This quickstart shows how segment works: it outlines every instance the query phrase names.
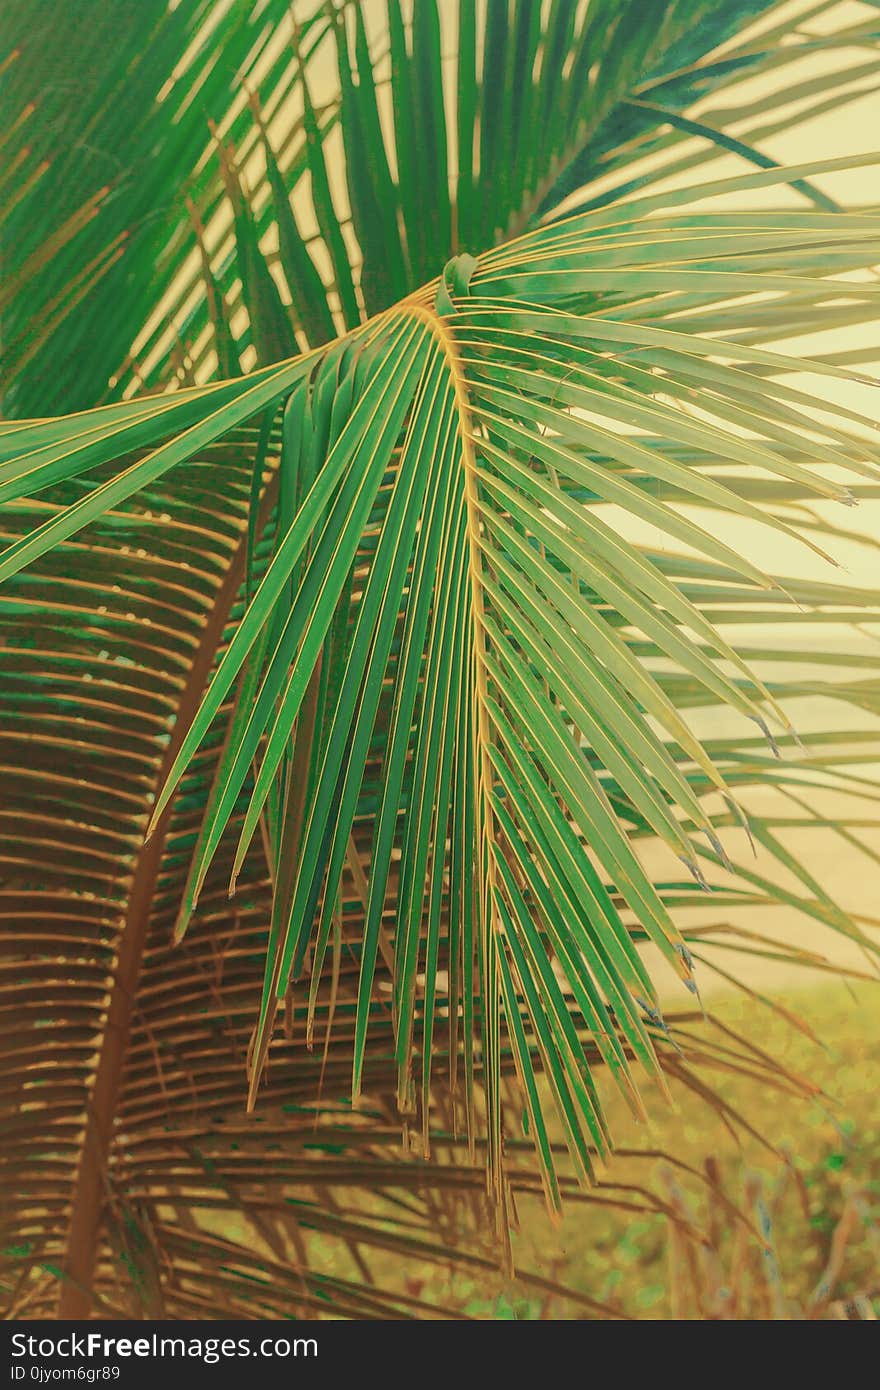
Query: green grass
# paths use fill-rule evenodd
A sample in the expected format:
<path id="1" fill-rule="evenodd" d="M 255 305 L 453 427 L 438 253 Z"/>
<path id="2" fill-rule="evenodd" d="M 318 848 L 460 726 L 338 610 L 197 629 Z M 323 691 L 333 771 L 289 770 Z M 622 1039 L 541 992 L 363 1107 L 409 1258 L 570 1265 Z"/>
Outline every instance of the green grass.
<path id="1" fill-rule="evenodd" d="M 676 1109 L 653 1105 L 651 1131 L 642 1129 L 642 1146 L 674 1151 L 679 1159 L 702 1171 L 705 1158 L 715 1158 L 723 1189 L 757 1225 L 765 1208 L 770 1218 L 769 1255 L 755 1236 L 748 1237 L 746 1250 L 736 1248 L 736 1222 L 698 1179 L 676 1174 L 673 1200 L 682 1203 L 699 1229 L 714 1238 L 723 1280 L 740 1268 L 738 1317 L 802 1316 L 831 1256 L 835 1234 L 848 1202 L 858 1202 L 860 1215 L 845 1242 L 832 1294 L 834 1301 L 880 1292 L 880 993 L 872 986 L 835 983 L 784 997 L 786 1007 L 808 1020 L 822 1045 L 816 1044 L 758 1003 L 736 995 L 713 1000 L 713 1013 L 775 1055 L 785 1069 L 805 1075 L 826 1094 L 803 1100 L 739 1076 L 720 1073 L 712 1080 L 727 1102 L 740 1111 L 777 1151 L 791 1155 L 791 1166 L 754 1137 L 732 1135 L 713 1111 L 689 1092 L 676 1094 Z M 695 1300 L 686 1260 L 706 1257 L 670 1238 L 669 1223 L 664 1217 L 613 1212 L 599 1206 L 570 1204 L 558 1231 L 550 1228 L 541 1203 L 522 1204 L 515 1251 L 519 1264 L 609 1303 L 625 1315 L 642 1318 L 705 1317 Z M 472 1315 L 494 1317 L 569 1317 L 579 1315 L 558 1298 L 540 1298 L 518 1286 L 469 1286 L 461 1280 L 442 1289 Z M 669 1166 L 655 1160 L 616 1160 L 607 1179 L 644 1184 L 669 1197 Z M 632 1125 L 622 1103 L 609 1095 L 611 1123 L 620 1145 L 634 1146 Z"/>

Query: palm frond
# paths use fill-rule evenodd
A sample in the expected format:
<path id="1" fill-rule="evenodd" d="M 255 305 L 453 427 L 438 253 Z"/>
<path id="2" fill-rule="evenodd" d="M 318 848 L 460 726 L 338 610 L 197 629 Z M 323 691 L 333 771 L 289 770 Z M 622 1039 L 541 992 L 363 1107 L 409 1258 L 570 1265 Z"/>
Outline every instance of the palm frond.
<path id="1" fill-rule="evenodd" d="M 427 0 L 408 15 L 398 0 L 323 5 L 271 0 L 259 7 L 225 0 L 207 22 L 202 0 L 174 6 L 150 0 L 125 19 L 128 66 L 112 46 L 124 82 L 94 59 L 115 9 L 104 4 L 90 22 L 89 94 L 62 74 L 87 25 L 80 0 L 62 0 L 47 23 L 14 34 L 4 80 L 4 164 L 20 181 L 3 223 L 4 413 L 22 416 L 78 410 L 106 397 L 246 366 L 272 359 L 279 334 L 315 346 L 423 285 L 454 253 L 479 250 L 532 226 L 571 193 L 601 187 L 604 201 L 670 176 L 692 178 L 722 148 L 748 164 L 774 165 L 764 146 L 793 119 L 870 94 L 877 21 L 839 21 L 840 0 L 799 7 L 770 0 L 684 0 L 647 9 L 637 0 L 493 3 L 440 6 Z M 740 83 L 766 74 L 772 86 L 759 103 L 740 99 Z M 804 60 L 821 51 L 832 59 L 822 80 L 801 78 Z M 829 196 L 795 181 L 809 199 L 827 208 Z M 444 78 L 442 52 L 456 53 L 455 71 Z M 54 189 L 50 219 L 43 208 L 49 181 Z"/>
<path id="2" fill-rule="evenodd" d="M 708 874 L 723 869 L 772 897 L 786 894 L 735 858 L 725 825 L 748 822 L 736 746 L 706 747 L 686 719 L 690 705 L 727 707 L 762 730 L 770 758 L 796 738 L 782 701 L 798 684 L 765 681 L 712 615 L 729 590 L 784 617 L 792 585 L 763 572 L 700 524 L 682 503 L 743 515 L 791 537 L 799 528 L 748 497 L 752 477 L 782 480 L 801 496 L 850 502 L 849 479 L 875 479 L 877 454 L 870 423 L 826 405 L 831 424 L 792 399 L 788 376 L 807 365 L 820 387 L 842 373 L 723 336 L 726 304 L 737 326 L 748 297 L 809 304 L 816 323 L 833 322 L 838 302 L 873 303 L 874 281 L 839 277 L 871 265 L 873 247 L 863 219 L 780 211 L 730 240 L 725 213 L 689 213 L 687 237 L 677 235 L 678 208 L 708 194 L 774 186 L 803 171 L 768 171 L 583 213 L 479 258 L 458 257 L 435 283 L 327 350 L 239 382 L 150 404 L 146 427 L 131 405 L 95 412 L 88 426 L 35 425 L 9 437 L 9 449 L 38 443 L 8 462 L 8 493 L 107 463 L 136 430 L 156 437 L 185 410 L 197 421 L 78 497 L 5 551 L 0 572 L 6 580 L 187 458 L 283 401 L 274 546 L 202 700 L 200 663 L 191 667 L 192 710 L 180 707 L 139 869 L 158 860 L 169 800 L 230 697 L 235 710 L 201 825 L 176 933 L 182 936 L 219 843 L 240 813 L 230 884 L 234 887 L 261 825 L 277 872 L 264 989 L 249 1066 L 252 1104 L 269 1052 L 275 1016 L 312 955 L 322 965 L 352 848 L 369 825 L 351 1085 L 360 1093 L 371 1022 L 386 1011 L 374 988 L 383 931 L 391 974 L 398 1102 L 404 1112 L 428 1101 L 437 1009 L 477 1022 L 488 1111 L 489 1164 L 502 1198 L 500 1075 L 503 1046 L 511 1046 L 541 1145 L 546 1131 L 533 1074 L 537 1050 L 584 1175 L 589 1143 L 607 1147 L 599 1104 L 577 1028 L 585 1028 L 623 1088 L 636 1092 L 636 1073 L 662 1074 L 651 1023 L 663 1023 L 637 939 L 645 936 L 693 990 L 692 957 L 661 890 L 641 865 L 633 836 L 658 836 L 704 892 Z M 681 560 L 631 542 L 602 516 L 610 504 L 684 548 Z M 869 936 L 804 878 L 811 913 L 873 950 Z M 210 652 L 242 573 L 227 566 L 222 604 L 210 620 Z M 752 832 L 772 859 L 789 858 L 763 821 Z M 842 588 L 814 585 L 809 604 L 832 611 Z M 294 774 L 302 720 L 309 720 L 308 759 Z M 457 992 L 439 998 L 441 961 Z M 655 481 L 674 488 L 675 505 L 655 493 Z M 827 693 L 852 701 L 856 693 L 828 682 Z M 780 782 L 800 776 L 780 759 Z M 317 681 L 316 719 L 306 697 Z"/>
<path id="3" fill-rule="evenodd" d="M 453 1257 L 482 1270 L 510 1266 L 506 1220 L 515 1191 L 587 1199 L 614 1145 L 602 1104 L 603 1075 L 643 1114 L 646 1090 L 688 1085 L 736 1125 L 706 1075 L 733 1066 L 761 1083 L 804 1089 L 750 1043 L 698 1028 L 698 1009 L 660 1009 L 654 963 L 662 960 L 687 988 L 755 953 L 826 964 L 772 936 L 771 912 L 790 909 L 842 936 L 872 964 L 875 923 L 835 902 L 787 843 L 791 826 L 827 826 L 826 794 L 847 797 L 832 827 L 850 845 L 876 826 L 875 648 L 850 638 L 878 619 L 874 590 L 767 571 L 735 544 L 722 523 L 733 517 L 825 564 L 852 534 L 826 507 L 877 495 L 877 425 L 836 396 L 864 356 L 786 354 L 779 343 L 875 317 L 876 212 L 838 210 L 833 176 L 876 164 L 853 157 L 778 169 L 763 146 L 786 112 L 782 81 L 819 44 L 844 51 L 834 94 L 849 101 L 869 88 L 870 21 L 818 36 L 834 7 L 680 2 L 648 13 L 637 3 L 461 5 L 455 27 L 456 93 L 444 92 L 445 9 L 384 7 L 321 7 L 297 24 L 272 0 L 256 14 L 231 0 L 216 30 L 193 3 L 162 19 L 131 95 L 149 112 L 138 130 L 110 100 L 30 112 L 25 89 L 70 39 L 63 24 L 29 65 L 16 56 L 3 170 L 37 169 L 60 109 L 74 151 L 86 136 L 115 145 L 124 173 L 105 190 L 99 155 L 37 232 L 27 174 L 4 231 L 4 407 L 0 452 L 3 707 L 0 899 L 9 930 L 8 1023 L 25 1059 L 3 1082 L 16 1132 L 6 1165 L 20 1192 L 7 1241 L 9 1307 L 48 1310 L 59 1271 L 68 1316 L 89 1309 L 267 1317 L 287 1310 L 404 1317 L 415 1304 L 371 1278 L 369 1249 L 444 1261 L 487 1169 L 501 1249 L 467 1226 Z M 774 72 L 781 86 L 757 106 L 693 108 L 738 99 L 738 80 Z M 720 149 L 743 163 L 739 176 L 683 186 Z M 798 737 L 793 714 L 805 694 L 839 713 Z M 848 631 L 845 650 L 816 654 L 809 624 Z M 418 1163 L 398 1146 L 398 1113 L 414 1124 Z M 234 1214 L 243 1234 L 214 1234 L 210 1209 Z M 795 99 L 818 111 L 827 94 L 805 80 Z M 541 1177 L 520 1164 L 522 1115 Z M 316 95 L 328 60 L 339 86 L 326 105 Z M 132 44 L 161 19 L 144 5 Z M 168 197 L 170 167 L 188 179 Z M 254 1118 L 238 1119 L 247 1086 Z"/>

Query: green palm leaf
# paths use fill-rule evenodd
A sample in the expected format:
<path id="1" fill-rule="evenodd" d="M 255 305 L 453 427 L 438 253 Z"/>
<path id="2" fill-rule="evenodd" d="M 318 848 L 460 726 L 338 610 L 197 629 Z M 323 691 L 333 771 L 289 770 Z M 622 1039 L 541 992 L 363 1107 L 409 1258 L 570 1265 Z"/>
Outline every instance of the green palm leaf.
<path id="1" fill-rule="evenodd" d="M 724 135 L 684 111 L 750 72 L 785 73 L 789 50 L 815 41 L 771 5 L 684 3 L 658 8 L 600 3 L 502 6 L 459 7 L 453 101 L 444 101 L 442 10 L 387 4 L 387 78 L 359 5 L 316 14 L 296 28 L 267 5 L 258 24 L 232 4 L 221 41 L 186 4 L 149 65 L 178 95 L 119 151 L 132 170 L 160 150 L 193 178 L 115 261 L 114 238 L 144 194 L 123 182 L 60 208 L 43 244 L 17 238 L 4 314 L 9 412 L 39 415 L 0 428 L 2 663 L 10 691 L 3 893 L 16 920 L 37 892 L 39 965 L 10 996 L 31 1019 L 34 1066 L 43 1067 L 40 980 L 58 991 L 67 1061 L 44 1101 L 55 1136 L 24 1197 L 33 1224 L 12 1299 L 49 1296 L 32 1271 L 64 1265 L 68 1314 L 108 1297 L 115 1260 L 132 1272 L 136 1306 L 155 1316 L 157 1288 L 180 1317 L 214 1298 L 242 1317 L 331 1304 L 354 1317 L 402 1310 L 406 1301 L 372 1293 L 357 1252 L 374 1245 L 440 1259 L 427 1238 L 389 1237 L 381 1215 L 337 1213 L 318 1177 L 306 1211 L 289 1213 L 291 1185 L 313 1182 L 307 1165 L 280 1157 L 261 1169 L 272 1214 L 265 1216 L 221 1118 L 245 1088 L 287 1152 L 323 1114 L 287 1122 L 280 1107 L 353 1099 L 364 1109 L 363 1142 L 382 1152 L 390 1106 L 420 1122 L 423 1176 L 393 1154 L 394 1189 L 476 1181 L 448 1137 L 461 1124 L 486 1171 L 503 1230 L 516 1150 L 512 1072 L 550 1206 L 591 1181 L 613 1147 L 597 1077 L 603 1067 L 639 1115 L 646 1085 L 684 1082 L 712 1098 L 698 1068 L 719 1058 L 683 1015 L 662 1016 L 652 963 L 660 957 L 691 993 L 728 950 L 781 950 L 724 914 L 788 905 L 873 954 L 869 925 L 834 902 L 785 844 L 791 820 L 827 823 L 810 791 L 830 787 L 872 800 L 873 785 L 848 767 L 875 757 L 873 652 L 824 664 L 796 624 L 876 622 L 876 594 L 843 584 L 768 573 L 723 535 L 730 516 L 824 558 L 849 533 L 820 508 L 876 493 L 877 426 L 832 394 L 853 363 L 785 354 L 776 344 L 800 333 L 868 321 L 876 312 L 874 213 L 835 210 L 824 181 L 877 162 L 849 157 L 780 170 L 752 136 Z M 298 1244 L 301 1229 L 330 1232 L 355 1253 L 352 1277 L 324 1279 Z M 803 694 L 828 696 L 862 722 L 797 738 L 790 708 Z M 651 189 L 653 181 L 699 171 L 705 146 L 741 157 L 746 172 L 717 182 Z M 231 1242 L 178 1215 L 208 1206 L 206 1190 L 252 1234 Z M 81 382 L 70 366 L 76 345 L 113 298 L 113 323 Z M 211 96 L 194 116 L 177 69 L 184 34 L 198 39 L 187 82 L 211 70 Z M 291 139 L 279 139 L 278 111 L 294 91 L 303 107 Z M 316 107 L 317 72 L 331 54 L 339 95 Z M 753 810 L 754 789 L 771 785 L 798 810 Z M 748 211 L 750 197 L 791 187 L 799 200 Z M 862 91 L 863 63 L 839 74 L 841 96 Z M 51 412 L 109 394 L 123 398 L 61 419 Z M 358 1117 L 326 1142 L 359 1149 Z M 95 127 L 119 139 L 119 121 L 102 102 Z M 70 1201 L 52 1189 L 57 1172 L 78 1173 Z M 842 37 L 860 52 L 875 34 L 863 23 Z M 329 157 L 334 131 L 345 147 L 344 182 Z M 813 663 L 810 679 L 778 672 L 779 661 Z M 764 38 L 735 31 L 766 9 Z M 33 1155 L 34 1119 L 23 1119 L 20 1152 Z M 368 1169 L 340 1162 L 340 1187 Z M 782 658 L 774 644 L 782 622 L 793 637 Z M 769 97 L 754 119 L 774 121 L 779 103 Z M 560 221 L 560 201 L 592 180 Z M 120 1143 L 138 1135 L 129 1174 Z M 769 645 L 739 630 L 766 623 Z M 133 396 L 175 380 L 187 390 Z M 630 178 L 633 152 L 655 163 Z M 308 1057 L 322 1025 L 324 1056 Z"/>
<path id="2" fill-rule="evenodd" d="M 467 905 L 477 963 L 457 963 L 475 993 L 467 1009 L 480 1019 L 494 1180 L 501 1193 L 500 1111 L 491 1080 L 500 1067 L 502 1013 L 524 1076 L 532 1047 L 511 1011 L 522 1007 L 574 1136 L 576 1106 L 558 1059 L 571 1044 L 565 989 L 580 1002 L 578 1021 L 596 1036 L 617 1033 L 651 1073 L 658 1065 L 645 1010 L 657 1000 L 625 919 L 628 915 L 694 989 L 689 953 L 660 893 L 638 860 L 628 825 L 659 834 L 705 887 L 699 860 L 730 860 L 693 784 L 695 776 L 737 806 L 722 767 L 689 728 L 675 698 L 677 683 L 758 723 L 775 749 L 770 723 L 792 732 L 778 700 L 672 577 L 596 515 L 596 504 L 615 503 L 735 575 L 744 593 L 786 590 L 646 489 L 654 478 L 676 477 L 679 499 L 737 511 L 747 505 L 712 471 L 728 463 L 786 478 L 816 496 L 850 496 L 815 466 L 833 463 L 859 477 L 875 474 L 871 442 L 852 441 L 853 453 L 775 425 L 775 376 L 801 364 L 739 347 L 734 339 L 662 328 L 664 300 L 671 288 L 677 324 L 679 287 L 692 290 L 697 308 L 750 294 L 809 295 L 817 314 L 834 298 L 873 299 L 874 282 L 836 280 L 833 272 L 871 263 L 871 247 L 859 220 L 835 217 L 835 238 L 797 213 L 793 253 L 786 212 L 776 214 L 773 238 L 740 231 L 731 250 L 694 270 L 692 239 L 661 243 L 664 261 L 656 268 L 652 213 L 662 234 L 665 198 L 637 207 L 642 235 L 634 241 L 615 207 L 578 217 L 481 258 L 452 261 L 441 281 L 355 335 L 351 407 L 335 443 L 324 421 L 311 423 L 327 442 L 302 479 L 301 421 L 336 348 L 305 378 L 309 359 L 237 387 L 237 397 L 194 424 L 6 550 L 0 573 L 8 577 L 106 509 L 262 407 L 289 397 L 278 469 L 289 494 L 301 496 L 173 761 L 153 814 L 153 828 L 253 652 L 245 718 L 235 721 L 208 804 L 193 872 L 191 905 L 242 792 L 249 796 L 231 873 L 233 885 L 274 791 L 283 798 L 271 816 L 274 863 L 282 856 L 291 752 L 311 677 L 348 593 L 366 530 L 374 534 L 369 569 L 326 689 L 293 877 L 276 896 L 263 997 L 251 1061 L 252 1099 L 267 1055 L 275 1013 L 300 973 L 314 934 L 327 936 L 376 738 L 384 748 L 361 948 L 353 1084 L 360 1090 L 382 918 L 393 911 L 394 1018 L 400 1106 L 415 1105 L 412 1071 L 417 1016 L 425 1058 L 431 1054 L 443 900 Z M 683 413 L 671 388 L 696 358 L 715 388 L 698 396 L 704 419 Z M 737 384 L 757 358 L 756 408 L 743 407 Z M 453 805 L 462 816 L 467 799 L 468 839 L 454 861 Z M 733 180 L 738 189 L 782 182 L 792 173 L 771 171 Z M 596 1102 L 581 1088 L 580 1109 L 587 1143 Z M 390 720 L 378 722 L 383 686 L 394 690 Z M 687 444 L 705 452 L 682 466 L 671 455 Z M 725 219 L 704 213 L 699 230 L 722 233 Z M 610 330 L 636 357 L 608 352 Z M 49 447 L 45 470 L 55 468 L 66 443 Z M 392 891 L 389 869 L 397 846 L 402 870 Z M 638 299 L 650 328 L 626 311 Z M 785 523 L 749 504 L 771 529 Z M 785 275 L 787 255 L 797 255 L 799 275 Z M 594 243 L 614 253 L 606 270 Z M 562 985 L 548 966 L 565 960 Z M 659 376 L 650 350 L 663 343 Z M 590 462 L 597 439 L 606 458 Z M 836 373 L 813 361 L 816 377 Z"/>

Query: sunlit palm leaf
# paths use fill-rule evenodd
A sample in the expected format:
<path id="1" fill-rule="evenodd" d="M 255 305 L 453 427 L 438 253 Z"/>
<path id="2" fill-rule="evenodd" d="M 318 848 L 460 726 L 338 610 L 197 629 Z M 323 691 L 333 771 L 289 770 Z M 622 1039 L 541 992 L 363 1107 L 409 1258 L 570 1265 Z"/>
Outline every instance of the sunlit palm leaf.
<path id="1" fill-rule="evenodd" d="M 352 1084 L 358 1093 L 375 997 L 374 978 L 384 917 L 393 945 L 393 1009 L 400 1107 L 415 1106 L 414 1050 L 423 1053 L 422 1096 L 428 1093 L 439 965 L 454 969 L 466 1016 L 479 1020 L 493 1181 L 502 1193 L 500 1083 L 503 1020 L 541 1137 L 545 1127 L 531 1079 L 535 1046 L 584 1172 L 589 1143 L 605 1145 L 602 1118 L 570 1007 L 627 1089 L 635 1085 L 631 1059 L 656 1073 L 654 989 L 627 922 L 631 919 L 693 989 L 690 952 L 633 846 L 632 830 L 659 835 L 703 887 L 701 863 L 732 866 L 705 799 L 710 791 L 745 824 L 724 760 L 695 737 L 684 712 L 689 702 L 725 704 L 765 732 L 768 752 L 792 734 L 783 706 L 676 575 L 674 562 L 630 543 L 601 517 L 610 502 L 736 581 L 738 594 L 789 598 L 784 587 L 652 490 L 657 479 L 682 500 L 745 515 L 793 535 L 793 526 L 726 485 L 719 464 L 784 479 L 803 495 L 851 500 L 845 477 L 876 478 L 876 446 L 840 411 L 828 426 L 790 401 L 795 360 L 723 337 L 725 300 L 738 323 L 744 295 L 809 300 L 818 323 L 840 298 L 867 303 L 878 295 L 874 282 L 834 277 L 872 263 L 873 247 L 863 219 L 781 212 L 730 238 L 724 213 L 689 214 L 686 238 L 675 231 L 684 191 L 587 213 L 479 258 L 451 261 L 440 282 L 358 331 L 347 350 L 345 414 L 339 409 L 339 348 L 236 385 L 189 398 L 201 419 L 10 547 L 0 563 L 5 579 L 126 497 L 260 409 L 286 399 L 278 473 L 289 507 L 265 570 L 176 755 L 153 815 L 153 826 L 244 669 L 246 705 L 234 721 L 207 806 L 178 935 L 242 793 L 248 797 L 231 874 L 233 884 L 265 814 L 275 865 L 294 855 L 295 872 L 277 878 L 264 994 L 249 1067 L 255 1096 L 279 1009 L 315 942 L 323 958 L 355 827 L 369 797 L 375 826 L 364 911 Z M 72 466 L 67 442 L 10 462 L 8 489 L 113 457 L 131 417 L 115 408 L 88 421 L 99 442 Z M 290 758 L 322 652 L 320 716 L 305 784 L 297 785 Z M 745 174 L 717 191 L 765 187 L 798 172 Z M 183 407 L 173 398 L 148 423 L 154 434 Z M 830 908 L 823 919 L 859 939 L 858 927 Z M 377 783 L 364 781 L 379 742 L 383 755 Z M 349 609 L 348 631 L 330 640 L 336 615 Z M 759 830 L 764 850 L 782 859 L 780 844 Z M 837 369 L 809 363 L 819 382 Z"/>
<path id="2" fill-rule="evenodd" d="M 847 915 L 786 847 L 791 824 L 829 824 L 812 793 L 832 786 L 865 803 L 833 824 L 847 844 L 874 825 L 874 785 L 847 766 L 876 758 L 874 654 L 824 661 L 805 635 L 786 658 L 811 662 L 812 678 L 784 677 L 742 623 L 795 624 L 876 622 L 876 593 L 766 574 L 722 539 L 717 517 L 739 517 L 832 554 L 849 531 L 810 504 L 876 495 L 876 428 L 842 404 L 814 411 L 835 376 L 848 381 L 866 348 L 807 363 L 768 350 L 767 343 L 876 316 L 874 212 L 836 213 L 825 176 L 858 160 L 775 172 L 761 142 L 788 119 L 784 81 L 800 50 L 845 49 L 832 94 L 843 102 L 870 88 L 873 21 L 819 39 L 789 6 L 612 3 L 464 6 L 444 41 L 448 11 L 420 4 L 409 28 L 396 4 L 309 13 L 295 30 L 284 6 L 228 6 L 224 26 L 202 28 L 201 6 L 179 5 L 173 36 L 149 51 L 150 84 L 164 95 L 140 130 L 100 107 L 125 176 L 73 181 L 50 227 L 27 219 L 42 176 L 39 143 L 22 153 L 33 64 L 13 84 L 3 169 L 20 178 L 3 297 L 6 408 L 39 414 L 174 380 L 190 390 L 0 429 L 4 643 L 4 912 L 33 939 L 35 964 L 11 944 L 10 1020 L 28 1023 L 28 1070 L 8 1082 L 20 1119 L 11 1175 L 29 1175 L 10 1243 L 28 1222 L 27 1249 L 13 1248 L 12 1306 L 52 1307 L 54 1270 L 64 1264 L 67 1314 L 86 1311 L 91 1287 L 118 1312 L 114 1269 L 127 1269 L 135 1311 L 189 1315 L 220 1307 L 244 1317 L 328 1306 L 352 1316 L 405 1314 L 405 1296 L 379 1296 L 359 1263 L 325 1273 L 288 1198 L 315 1173 L 285 1155 L 301 1143 L 300 1120 L 279 1107 L 396 1094 L 442 1162 L 414 1175 L 395 1152 L 387 1176 L 396 1193 L 441 1187 L 452 1114 L 490 1167 L 496 1202 L 524 1183 L 505 1078 L 513 1067 L 550 1205 L 572 1188 L 556 1132 L 587 1183 L 611 1145 L 596 1076 L 604 1065 L 638 1113 L 644 1078 L 690 1085 L 733 1121 L 701 1072 L 731 1065 L 793 1087 L 759 1054 L 708 1040 L 689 1014 L 659 1014 L 646 942 L 690 985 L 731 950 L 823 962 L 743 926 L 743 910 L 787 905 L 871 950 L 867 921 Z M 323 1183 L 302 1224 L 348 1243 L 441 1259 L 428 1240 L 392 1235 L 376 1207 L 340 1217 Z M 279 1118 L 246 1185 L 230 1122 L 248 1072 L 260 1115 Z M 858 729 L 794 736 L 786 710 L 802 694 L 830 696 L 857 713 Z M 742 160 L 744 179 L 653 197 L 647 184 L 698 169 L 721 148 Z M 372 1180 L 352 1131 L 318 1121 L 317 1133 L 338 1146 L 341 1201 Z M 781 210 L 707 212 L 703 197 L 788 184 L 798 195 Z M 697 97 L 733 100 L 742 74 L 777 73 L 780 86 L 758 104 L 688 115 Z M 210 1237 L 206 1202 L 241 1221 L 243 1236 Z M 583 216 L 539 226 L 584 181 Z M 731 712 L 735 733 L 698 737 L 704 711 Z M 754 812 L 752 791 L 770 785 L 793 809 Z M 456 93 L 440 93 L 444 42 L 456 53 Z M 639 856 L 659 840 L 668 868 L 650 873 Z M 796 95 L 818 112 L 829 92 L 806 82 Z M 416 1218 L 428 1234 L 438 1219 L 430 1200 Z M 762 37 L 736 31 L 768 10 Z M 365 1143 L 387 1142 L 368 1110 Z M 328 62 L 339 92 L 318 100 Z M 475 1171 L 449 1162 L 465 1194 Z M 448 1111 L 437 1071 L 460 1098 Z M 187 93 L 210 70 L 201 106 Z M 182 35 L 200 39 L 183 63 Z"/>
<path id="3" fill-rule="evenodd" d="M 602 180 L 618 193 L 699 166 L 725 148 L 751 163 L 773 165 L 763 143 L 791 122 L 790 103 L 799 99 L 798 119 L 870 94 L 877 21 L 838 19 L 839 0 L 825 0 L 802 9 L 774 0 L 683 0 L 646 9 L 640 0 L 595 0 L 585 9 L 573 3 L 418 4 L 412 25 L 397 0 L 329 7 L 272 0 L 260 7 L 224 0 L 205 25 L 202 0 L 174 6 L 148 0 L 124 26 L 133 58 L 121 88 L 91 62 L 88 100 L 78 84 L 57 78 L 86 29 L 95 53 L 114 15 L 112 4 L 86 20 L 79 0 L 54 5 L 52 23 L 15 34 L 4 80 L 4 161 L 22 182 L 2 228 L 5 409 L 24 416 L 88 406 L 104 395 L 219 368 L 222 375 L 266 348 L 266 319 L 312 345 L 378 311 L 427 280 L 458 250 L 475 251 L 526 228 L 567 195 Z M 237 160 L 250 211 L 230 208 L 229 160 Z M 838 55 L 821 80 L 800 80 L 805 55 Z M 760 102 L 741 100 L 737 84 L 767 73 L 772 84 Z M 455 69 L 441 83 L 443 50 L 457 54 Z M 824 207 L 834 203 L 812 187 L 804 194 Z M 45 208 L 47 180 L 55 191 L 48 225 Z M 257 245 L 273 264 L 260 268 Z M 701 101 L 700 120 L 688 114 Z"/>

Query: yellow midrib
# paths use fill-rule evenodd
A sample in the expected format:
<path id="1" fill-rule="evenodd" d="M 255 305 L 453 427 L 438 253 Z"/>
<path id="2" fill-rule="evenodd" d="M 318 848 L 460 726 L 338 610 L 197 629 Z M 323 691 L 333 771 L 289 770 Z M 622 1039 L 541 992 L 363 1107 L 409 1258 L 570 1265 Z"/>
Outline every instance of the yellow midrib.
<path id="1" fill-rule="evenodd" d="M 489 887 L 490 913 L 494 918 L 494 898 L 496 879 L 495 860 L 490 841 L 494 841 L 492 829 L 494 820 L 491 802 L 490 721 L 488 709 L 488 679 L 484 654 L 487 630 L 484 618 L 486 599 L 481 570 L 481 549 L 479 541 L 480 508 L 477 487 L 477 472 L 473 443 L 474 429 L 471 409 L 467 396 L 464 374 L 456 342 L 444 318 L 424 302 L 422 293 L 405 302 L 406 310 L 427 325 L 440 344 L 449 368 L 460 425 L 467 525 L 470 585 L 475 626 L 474 647 L 477 706 L 476 732 L 480 756 L 479 789 L 484 815 L 479 848 L 480 857 L 488 860 L 485 866 Z"/>
<path id="2" fill-rule="evenodd" d="M 487 966 L 492 954 L 502 948 L 495 938 L 499 929 L 497 924 L 494 816 L 491 799 L 490 719 L 488 705 L 488 678 L 485 656 L 487 629 L 485 621 L 486 596 L 482 578 L 479 533 L 480 518 L 472 411 L 467 397 L 466 380 L 455 339 L 446 320 L 437 313 L 428 297 L 436 291 L 434 285 L 403 302 L 401 307 L 427 325 L 442 349 L 452 379 L 462 451 L 468 544 L 468 562 L 474 624 L 473 650 L 476 691 L 476 718 L 474 722 L 474 735 L 479 746 L 478 794 L 484 817 L 477 847 L 479 891 L 481 900 L 479 917 L 484 956 Z M 502 1166 L 499 1097 L 495 1095 L 490 1057 L 484 1056 L 488 1109 L 495 1117 L 489 1128 L 490 1182 L 500 1206 L 506 1203 Z M 498 1048 L 497 1025 L 497 998 L 485 999 L 487 1038 L 484 1034 L 483 1048 Z M 484 892 L 488 899 L 486 910 L 482 907 Z"/>

